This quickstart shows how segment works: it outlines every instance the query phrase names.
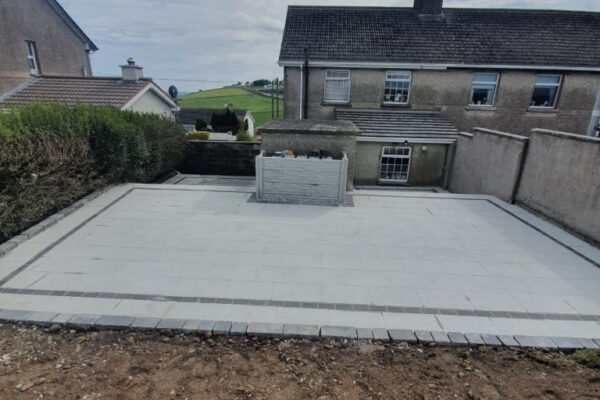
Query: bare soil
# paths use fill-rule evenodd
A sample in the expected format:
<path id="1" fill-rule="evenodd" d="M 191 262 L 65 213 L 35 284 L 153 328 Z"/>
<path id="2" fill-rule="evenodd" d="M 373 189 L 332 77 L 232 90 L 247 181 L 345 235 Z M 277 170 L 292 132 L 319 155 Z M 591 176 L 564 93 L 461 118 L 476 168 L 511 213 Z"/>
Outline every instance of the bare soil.
<path id="1" fill-rule="evenodd" d="M 600 399 L 600 364 L 597 352 L 580 352 L 567 356 L 553 353 L 489 348 L 472 349 L 394 344 L 264 339 L 241 337 L 221 337 L 173 336 L 168 333 L 82 332 L 11 325 L 0 326 L 0 399 L 259 399 L 584 399 Z"/>

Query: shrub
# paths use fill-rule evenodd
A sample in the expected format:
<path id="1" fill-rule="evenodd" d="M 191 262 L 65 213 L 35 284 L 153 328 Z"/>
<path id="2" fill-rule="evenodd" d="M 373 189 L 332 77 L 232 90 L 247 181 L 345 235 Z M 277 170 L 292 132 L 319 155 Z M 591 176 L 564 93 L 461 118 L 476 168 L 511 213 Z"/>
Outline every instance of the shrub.
<path id="1" fill-rule="evenodd" d="M 195 123 L 195 127 L 196 131 L 200 131 L 204 130 L 208 126 L 207 122 L 200 118 L 198 119 L 197 119 Z"/>
<path id="2" fill-rule="evenodd" d="M 240 131 L 236 136 L 236 141 L 254 141 L 253 137 L 248 133 L 245 131 Z"/>
<path id="3" fill-rule="evenodd" d="M 236 114 L 228 108 L 222 113 L 212 113 L 211 123 L 212 129 L 217 132 L 226 132 L 230 131 L 233 132 L 237 132 L 240 128 L 240 122 Z"/>
<path id="4" fill-rule="evenodd" d="M 210 136 L 210 132 L 206 131 L 191 131 L 193 132 L 189 132 L 188 137 L 191 140 L 209 140 Z"/>

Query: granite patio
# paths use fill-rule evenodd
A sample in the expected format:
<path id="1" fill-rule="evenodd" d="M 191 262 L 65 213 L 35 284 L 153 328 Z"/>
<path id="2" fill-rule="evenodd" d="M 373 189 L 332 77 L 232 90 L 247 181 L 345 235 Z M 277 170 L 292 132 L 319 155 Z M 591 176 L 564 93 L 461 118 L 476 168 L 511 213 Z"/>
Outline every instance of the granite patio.
<path id="1" fill-rule="evenodd" d="M 600 337 L 600 250 L 518 207 L 487 196 L 410 191 L 360 190 L 348 194 L 353 201 L 343 207 L 256 203 L 251 180 L 242 177 L 229 180 L 178 175 L 171 184 L 155 185 L 128 184 L 111 188 L 0 258 L 0 307 L 17 319 L 94 324 L 101 317 L 118 327 L 129 326 L 137 317 L 138 323 L 157 328 L 245 331 L 247 322 L 260 334 L 282 333 L 283 325 L 297 335 L 321 330 L 321 336 L 401 336 L 406 328 L 423 343 L 438 336 L 439 341 L 465 340 L 494 344 L 524 336 L 567 338 L 583 338 L 579 343 Z M 351 327 L 350 333 L 330 327 Z"/>

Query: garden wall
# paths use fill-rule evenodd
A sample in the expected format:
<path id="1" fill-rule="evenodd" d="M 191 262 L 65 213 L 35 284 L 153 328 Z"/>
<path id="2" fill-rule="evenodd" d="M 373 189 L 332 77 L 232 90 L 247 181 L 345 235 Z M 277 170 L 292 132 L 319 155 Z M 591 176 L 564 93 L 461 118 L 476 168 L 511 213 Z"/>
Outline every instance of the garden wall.
<path id="1" fill-rule="evenodd" d="M 220 175 L 251 176 L 255 176 L 255 158 L 260 152 L 260 143 L 250 142 L 208 141 L 193 140 L 188 142 L 184 161 L 179 171 L 186 174 L 205 174 Z"/>

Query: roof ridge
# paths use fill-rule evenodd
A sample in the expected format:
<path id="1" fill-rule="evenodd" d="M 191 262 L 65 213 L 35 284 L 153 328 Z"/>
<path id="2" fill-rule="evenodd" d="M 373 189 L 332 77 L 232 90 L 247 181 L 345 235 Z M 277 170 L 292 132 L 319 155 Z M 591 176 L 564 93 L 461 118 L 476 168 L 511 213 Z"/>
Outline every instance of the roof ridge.
<path id="1" fill-rule="evenodd" d="M 484 8 L 454 7 L 443 7 L 443 11 L 472 11 L 477 12 L 484 11 L 519 12 L 524 12 L 539 13 L 543 12 L 560 13 L 570 13 L 593 14 L 600 14 L 600 11 L 574 10 L 553 9 L 547 8 L 542 9 L 520 8 L 508 8 L 504 7 L 500 8 L 492 8 L 488 7 Z M 339 10 L 343 9 L 352 10 L 356 9 L 363 10 L 393 10 L 414 11 L 413 7 L 378 6 L 343 6 L 321 5 L 289 5 L 287 9 L 334 9 Z"/>

